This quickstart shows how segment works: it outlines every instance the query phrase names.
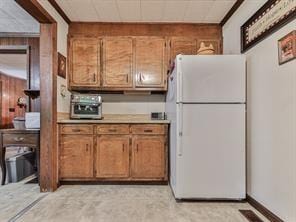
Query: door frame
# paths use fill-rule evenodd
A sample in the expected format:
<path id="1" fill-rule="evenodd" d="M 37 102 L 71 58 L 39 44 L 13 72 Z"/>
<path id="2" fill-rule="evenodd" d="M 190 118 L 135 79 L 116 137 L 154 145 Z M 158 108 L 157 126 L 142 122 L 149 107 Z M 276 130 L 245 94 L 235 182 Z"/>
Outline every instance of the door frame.
<path id="1" fill-rule="evenodd" d="M 40 23 L 40 105 L 41 103 L 40 112 L 41 119 L 40 136 L 40 191 L 43 192 L 54 191 L 58 188 L 57 165 L 57 94 L 56 96 L 57 88 L 57 66 L 58 62 L 57 51 L 57 23 L 53 17 L 39 4 L 37 0 L 14 0 Z"/>

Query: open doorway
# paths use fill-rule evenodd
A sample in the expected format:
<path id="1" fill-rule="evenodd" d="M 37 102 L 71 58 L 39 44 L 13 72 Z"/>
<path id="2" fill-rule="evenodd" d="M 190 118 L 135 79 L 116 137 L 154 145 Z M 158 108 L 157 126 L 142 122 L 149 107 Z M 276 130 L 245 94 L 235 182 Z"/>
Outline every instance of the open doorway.
<path id="1" fill-rule="evenodd" d="M 0 102 L 0 111 L 1 115 L 0 124 L 0 128 L 3 129 L 12 128 L 14 119 L 22 120 L 25 116 L 25 112 L 30 109 L 29 104 L 29 100 L 24 92 L 28 87 L 30 75 L 28 67 L 28 56 L 26 50 L 18 50 L 20 51 L 13 50 L 10 54 L 8 49 L 4 54 L 2 49 L 0 51 Z"/>

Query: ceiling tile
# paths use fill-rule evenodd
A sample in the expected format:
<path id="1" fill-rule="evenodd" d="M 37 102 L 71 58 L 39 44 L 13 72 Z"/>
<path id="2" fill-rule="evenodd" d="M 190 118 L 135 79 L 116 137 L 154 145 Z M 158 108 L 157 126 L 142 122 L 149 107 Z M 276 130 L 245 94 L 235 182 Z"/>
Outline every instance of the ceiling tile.
<path id="1" fill-rule="evenodd" d="M 117 3 L 119 11 L 120 18 L 124 21 L 130 22 L 131 21 L 141 21 L 141 6 L 140 1 L 136 0 L 117 0 Z"/>
<path id="2" fill-rule="evenodd" d="M 56 1 L 58 4 L 69 18 L 72 21 L 77 21 L 78 15 L 76 15 L 76 10 L 72 10 L 71 3 L 71 1 L 67 0 L 56 0 Z"/>
<path id="3" fill-rule="evenodd" d="M 184 18 L 184 21 L 189 22 L 203 22 L 205 17 L 209 11 L 214 1 L 212 0 L 196 0 L 194 1 L 192 0 L 188 2 L 187 10 L 186 10 Z"/>
<path id="4" fill-rule="evenodd" d="M 93 3 L 96 10 L 99 16 L 101 21 L 108 22 L 119 22 L 120 20 L 120 18 L 116 1 L 114 0 L 93 0 Z"/>
<path id="5" fill-rule="evenodd" d="M 234 5 L 235 1 L 236 0 L 216 0 L 213 4 L 211 8 L 205 17 L 203 22 L 216 23 L 220 23 L 222 19 L 226 15 L 230 8 Z"/>
<path id="6" fill-rule="evenodd" d="M 142 17 L 142 21 L 162 21 L 164 9 L 164 0 L 145 0 L 141 2 L 141 9 Z"/>
<path id="7" fill-rule="evenodd" d="M 78 0 L 67 0 L 70 8 L 70 10 L 74 11 L 77 17 L 73 20 L 76 21 L 86 21 L 84 22 L 91 21 L 97 21 L 99 20 L 99 16 L 96 11 L 93 5 L 92 0 L 82 0 L 84 1 Z"/>
<path id="8" fill-rule="evenodd" d="M 165 5 L 164 12 L 163 21 L 169 21 L 182 22 L 184 18 L 185 11 L 187 7 L 188 3 L 188 1 L 176 0 L 166 0 Z"/>

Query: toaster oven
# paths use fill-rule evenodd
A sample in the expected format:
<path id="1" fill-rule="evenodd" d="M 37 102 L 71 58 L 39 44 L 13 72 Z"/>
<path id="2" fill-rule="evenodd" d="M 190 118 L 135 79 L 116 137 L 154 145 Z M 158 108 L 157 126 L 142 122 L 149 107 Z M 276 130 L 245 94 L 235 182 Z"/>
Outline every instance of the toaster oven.
<path id="1" fill-rule="evenodd" d="M 70 118 L 73 119 L 102 119 L 102 99 L 100 95 L 96 94 L 72 94 L 71 97 Z"/>

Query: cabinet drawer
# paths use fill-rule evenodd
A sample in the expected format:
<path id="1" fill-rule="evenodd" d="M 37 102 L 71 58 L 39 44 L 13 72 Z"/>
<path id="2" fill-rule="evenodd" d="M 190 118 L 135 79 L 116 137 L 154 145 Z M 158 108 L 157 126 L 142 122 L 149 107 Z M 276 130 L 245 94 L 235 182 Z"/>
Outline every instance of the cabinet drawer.
<path id="1" fill-rule="evenodd" d="M 93 134 L 93 126 L 91 125 L 62 125 L 60 129 L 61 130 L 61 134 Z"/>
<path id="2" fill-rule="evenodd" d="M 108 124 L 104 125 L 101 125 L 97 126 L 97 133 L 100 134 L 129 134 L 129 125 L 127 124 Z"/>
<path id="3" fill-rule="evenodd" d="M 154 134 L 160 135 L 165 134 L 165 126 L 163 125 L 147 124 L 143 124 L 145 125 L 132 125 L 131 128 L 132 134 L 145 134 L 149 135 Z"/>
<path id="4" fill-rule="evenodd" d="M 3 136 L 3 146 L 12 145 L 34 145 L 38 144 L 39 136 L 36 134 L 5 134 L 7 135 Z"/>

